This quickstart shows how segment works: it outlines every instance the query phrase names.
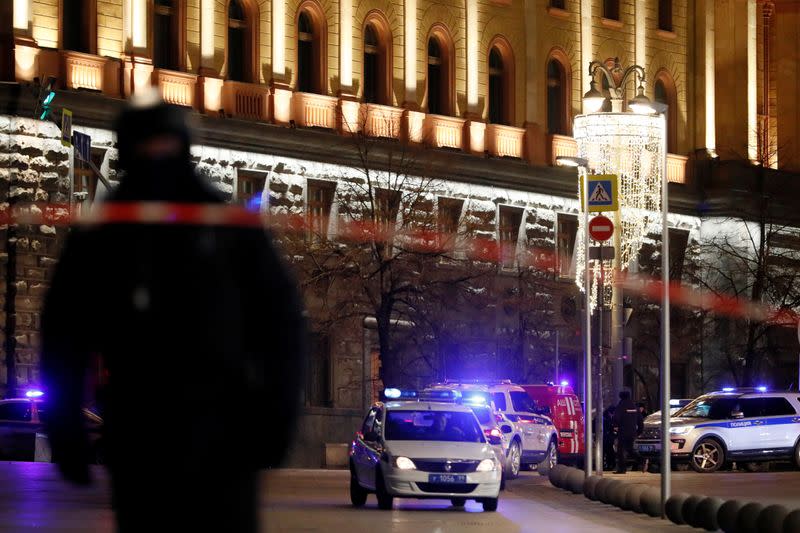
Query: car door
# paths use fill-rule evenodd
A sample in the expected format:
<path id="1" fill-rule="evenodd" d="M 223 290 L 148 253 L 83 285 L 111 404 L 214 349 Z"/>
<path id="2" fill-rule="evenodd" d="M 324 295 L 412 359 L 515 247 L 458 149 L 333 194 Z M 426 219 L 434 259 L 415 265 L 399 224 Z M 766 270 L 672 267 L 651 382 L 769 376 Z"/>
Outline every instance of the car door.
<path id="1" fill-rule="evenodd" d="M 383 422 L 383 410 L 379 407 L 375 407 L 367 417 L 362 433 L 361 440 L 361 453 L 358 461 L 359 475 L 359 479 L 362 485 L 371 489 L 375 489 L 376 471 L 380 466 L 380 459 L 382 452 L 382 447 L 381 443 Z"/>
<path id="2" fill-rule="evenodd" d="M 376 414 L 379 408 L 373 406 L 368 413 L 359 432 L 357 433 L 353 452 L 353 462 L 357 477 L 362 484 L 366 486 L 367 471 L 370 467 L 370 463 L 368 451 L 368 444 L 364 437 L 372 431 Z"/>
<path id="3" fill-rule="evenodd" d="M 798 437 L 798 430 L 800 419 L 795 409 L 786 398 L 779 396 L 773 397 L 764 397 L 764 414 L 765 425 L 768 433 L 767 440 L 764 444 L 765 448 L 776 450 L 792 450 Z"/>
<path id="4" fill-rule="evenodd" d="M 35 448 L 35 435 L 39 424 L 32 419 L 31 401 L 22 399 L 17 401 L 10 401 L 0 404 L 0 458 L 8 460 L 33 460 Z"/>
<path id="5" fill-rule="evenodd" d="M 740 419 L 732 419 L 728 425 L 731 442 L 728 448 L 733 452 L 748 452 L 765 449 L 769 431 L 763 416 L 764 403 L 762 398 L 740 398 L 733 412 L 740 412 L 744 417 Z"/>

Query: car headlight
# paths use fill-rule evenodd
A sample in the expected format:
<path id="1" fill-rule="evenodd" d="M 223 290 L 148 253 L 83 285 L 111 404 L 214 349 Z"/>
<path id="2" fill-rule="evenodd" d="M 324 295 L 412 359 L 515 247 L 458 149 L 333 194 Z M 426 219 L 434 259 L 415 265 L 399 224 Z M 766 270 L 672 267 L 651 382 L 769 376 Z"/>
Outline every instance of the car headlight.
<path id="1" fill-rule="evenodd" d="M 483 459 L 478 465 L 476 469 L 477 472 L 488 472 L 492 471 L 496 469 L 496 462 L 492 459 Z"/>
<path id="2" fill-rule="evenodd" d="M 682 426 L 678 427 L 671 427 L 670 430 L 670 434 L 673 435 L 680 435 L 689 433 L 690 431 L 694 429 L 694 426 Z"/>
<path id="3" fill-rule="evenodd" d="M 406 457 L 402 456 L 395 457 L 395 465 L 398 469 L 403 470 L 412 470 L 416 469 L 416 466 L 412 460 Z"/>

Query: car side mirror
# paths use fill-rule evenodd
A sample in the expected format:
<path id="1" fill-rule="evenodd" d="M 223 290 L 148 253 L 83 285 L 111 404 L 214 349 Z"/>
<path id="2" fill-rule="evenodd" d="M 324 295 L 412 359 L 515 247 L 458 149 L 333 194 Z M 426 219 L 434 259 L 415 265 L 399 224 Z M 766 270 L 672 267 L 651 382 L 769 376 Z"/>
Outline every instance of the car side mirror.
<path id="1" fill-rule="evenodd" d="M 498 445 L 502 444 L 502 438 L 496 435 L 489 435 L 488 438 L 488 442 L 492 445 Z"/>
<path id="2" fill-rule="evenodd" d="M 378 433 L 374 431 L 369 431 L 364 434 L 364 440 L 370 442 L 376 442 L 378 439 Z"/>
<path id="3" fill-rule="evenodd" d="M 505 424 L 501 426 L 501 431 L 506 434 L 512 433 L 513 432 L 513 428 L 509 425 L 507 424 Z"/>
<path id="4" fill-rule="evenodd" d="M 739 411 L 732 411 L 730 415 L 732 419 L 739 419 L 744 418 L 744 416 L 743 412 Z"/>

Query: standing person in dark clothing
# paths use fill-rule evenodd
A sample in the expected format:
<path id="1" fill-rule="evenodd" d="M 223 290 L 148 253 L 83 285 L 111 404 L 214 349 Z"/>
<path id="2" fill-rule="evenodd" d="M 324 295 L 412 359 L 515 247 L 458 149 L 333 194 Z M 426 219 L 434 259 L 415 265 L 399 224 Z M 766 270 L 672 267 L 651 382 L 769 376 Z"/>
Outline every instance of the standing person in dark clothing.
<path id="1" fill-rule="evenodd" d="M 640 434 L 643 429 L 643 417 L 638 407 L 631 399 L 629 391 L 622 391 L 619 393 L 620 401 L 616 407 L 613 418 L 614 423 L 617 433 L 617 467 L 615 473 L 624 474 L 627 469 L 627 457 L 634 454 L 633 443 L 636 437 Z"/>
<path id="2" fill-rule="evenodd" d="M 259 227 L 228 227 L 219 225 L 151 223 L 120 220 L 71 230 L 46 299 L 43 320 L 42 370 L 50 407 L 47 423 L 54 459 L 66 480 L 85 485 L 91 480 L 85 460 L 87 443 L 80 410 L 89 353 L 101 353 L 108 369 L 104 440 L 119 532 L 157 530 L 254 532 L 258 530 L 258 469 L 278 465 L 287 449 L 296 412 L 304 358 L 305 325 L 295 285 L 265 231 Z M 120 116 L 116 125 L 120 166 L 126 173 L 105 207 L 157 202 L 163 210 L 176 203 L 188 208 L 222 204 L 223 200 L 196 175 L 190 160 L 190 139 L 186 111 L 152 99 L 132 103 Z"/>
<path id="3" fill-rule="evenodd" d="M 603 466 L 604 470 L 614 468 L 616 460 L 616 455 L 614 449 L 614 443 L 616 438 L 616 434 L 614 424 L 614 414 L 617 406 L 611 405 L 604 410 L 603 415 Z"/>

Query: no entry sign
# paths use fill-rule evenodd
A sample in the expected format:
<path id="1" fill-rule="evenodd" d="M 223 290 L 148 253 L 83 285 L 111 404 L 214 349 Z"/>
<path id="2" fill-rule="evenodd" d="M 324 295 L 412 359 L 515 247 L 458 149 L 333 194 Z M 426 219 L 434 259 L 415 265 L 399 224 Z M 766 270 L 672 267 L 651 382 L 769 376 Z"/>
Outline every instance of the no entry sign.
<path id="1" fill-rule="evenodd" d="M 614 227 L 612 221 L 606 217 L 601 215 L 592 218 L 589 222 L 588 228 L 590 237 L 596 241 L 602 242 L 608 240 L 613 235 Z"/>

